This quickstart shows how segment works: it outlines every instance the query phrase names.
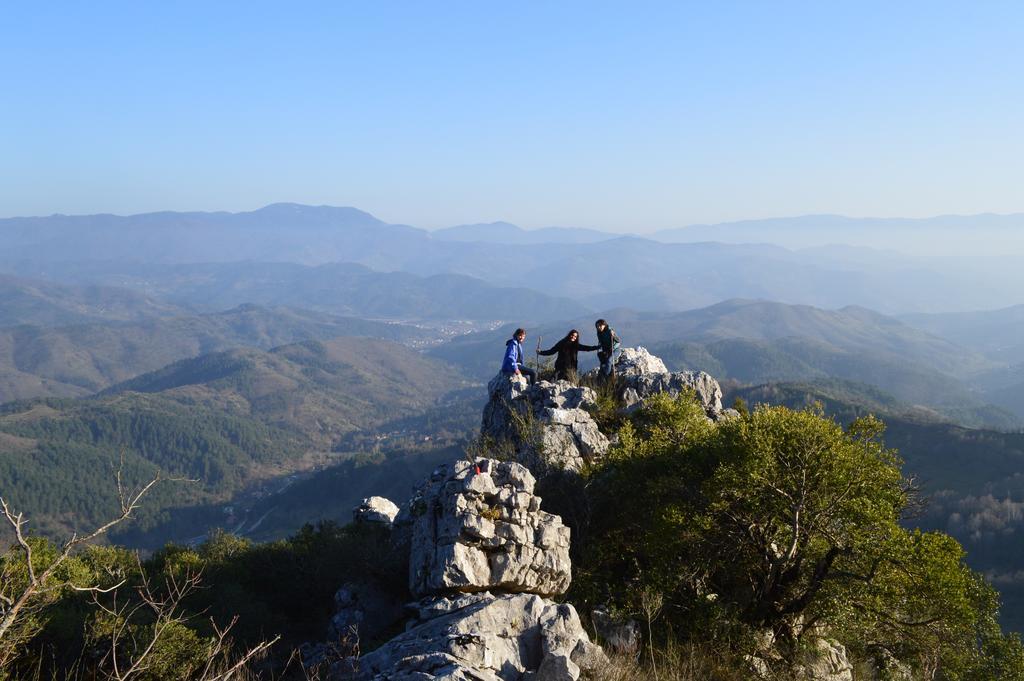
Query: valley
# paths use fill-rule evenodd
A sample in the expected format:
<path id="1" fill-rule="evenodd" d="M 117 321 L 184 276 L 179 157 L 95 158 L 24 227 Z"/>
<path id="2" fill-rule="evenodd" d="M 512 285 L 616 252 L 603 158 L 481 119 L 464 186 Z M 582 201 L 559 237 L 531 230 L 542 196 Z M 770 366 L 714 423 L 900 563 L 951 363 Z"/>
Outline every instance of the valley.
<path id="1" fill-rule="evenodd" d="M 816 403 L 840 421 L 874 413 L 888 422 L 887 442 L 901 451 L 907 473 L 917 478 L 930 505 L 914 523 L 951 532 L 968 548 L 968 561 L 1000 584 L 1007 601 L 1006 621 L 1024 627 L 1024 590 L 1013 577 L 1024 560 L 994 539 L 1018 532 L 1015 505 L 1023 500 L 1020 430 L 1024 427 L 1024 381 L 1015 352 L 1018 308 L 974 313 L 882 313 L 858 304 L 826 306 L 882 267 L 896 277 L 903 263 L 898 255 L 838 248 L 813 265 L 799 252 L 763 245 L 681 244 L 655 247 L 643 240 L 571 230 L 521 234 L 505 226 L 469 225 L 437 236 L 369 222 L 365 215 L 350 214 L 338 223 L 333 212 L 289 210 L 321 239 L 341 228 L 364 258 L 348 262 L 181 262 L 188 252 L 145 265 L 121 259 L 9 264 L 0 318 L 0 489 L 33 517 L 37 531 L 54 536 L 99 521 L 113 505 L 112 473 L 119 465 L 134 485 L 156 474 L 178 481 L 162 483 L 136 521 L 111 537 L 114 542 L 152 550 L 166 542 L 200 543 L 219 527 L 257 541 L 278 540 L 310 522 L 346 522 L 352 506 L 371 493 L 400 498 L 437 464 L 458 456 L 477 433 L 485 383 L 493 376 L 511 329 L 528 326 L 527 356 L 538 341 L 547 348 L 574 326 L 591 343 L 594 318 L 607 317 L 627 346 L 646 346 L 673 370 L 705 370 L 723 382 L 728 399 L 805 408 Z M 395 255 L 381 236 L 394 229 L 420 240 L 422 258 L 406 271 L 370 269 Z M 903 287 L 904 302 L 890 297 L 882 309 L 928 310 L 935 299 Z M 531 248 L 529 264 L 512 277 L 501 272 Z M 234 219 L 227 231 L 253 229 L 244 218 Z M 592 353 L 581 354 L 581 371 L 597 365 Z M 615 271 L 614 281 L 593 279 L 600 269 Z M 779 299 L 736 297 L 743 292 L 774 295 Z M 933 273 L 918 280 L 942 288 Z M 271 223 L 281 206 L 260 217 Z M 685 260 L 688 280 L 676 276 Z M 746 275 L 724 275 L 742 265 Z M 368 238 L 366 224 L 382 233 Z M 133 228 L 129 221 L 109 232 Z"/>

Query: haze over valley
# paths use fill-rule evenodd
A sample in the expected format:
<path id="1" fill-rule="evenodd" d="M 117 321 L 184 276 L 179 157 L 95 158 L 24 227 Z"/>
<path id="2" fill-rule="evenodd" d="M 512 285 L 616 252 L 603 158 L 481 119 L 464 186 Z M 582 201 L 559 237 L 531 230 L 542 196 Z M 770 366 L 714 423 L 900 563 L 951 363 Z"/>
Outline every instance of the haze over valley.
<path id="1" fill-rule="evenodd" d="M 1024 681 L 1024 106 L 1024 5 L 1009 3 L 541 3 L 181 3 L 11 4 L 0 22 L 0 59 L 6 65 L 0 120 L 0 671 L 0 679 L 91 681 L 781 681 Z"/>
<path id="2" fill-rule="evenodd" d="M 245 213 L 162 213 L 138 216 L 64 216 L 1 220 L 0 390 L 4 483 L 19 481 L 10 496 L 52 531 L 101 517 L 104 498 L 78 491 L 101 486 L 95 477 L 112 451 L 123 450 L 137 477 L 154 470 L 200 482 L 168 487 L 122 540 L 150 546 L 200 537 L 219 525 L 261 538 L 284 536 L 306 521 L 344 516 L 344 505 L 381 488 L 398 493 L 475 432 L 484 383 L 494 374 L 505 339 L 520 325 L 547 347 L 575 326 L 589 343 L 595 318 L 609 318 L 624 342 L 649 348 L 675 370 L 705 370 L 724 383 L 728 397 L 795 405 L 818 399 L 840 419 L 867 412 L 885 416 L 909 468 L 938 502 L 925 517 L 966 543 L 979 567 L 999 575 L 1012 608 L 1016 608 L 1016 557 L 988 548 L 1000 533 L 1019 531 L 1013 504 L 1023 502 L 1015 471 L 1023 451 L 1016 435 L 1024 426 L 1024 339 L 1019 337 L 1021 270 L 1006 252 L 942 257 L 869 248 L 882 228 L 907 239 L 938 224 L 947 236 L 971 240 L 979 229 L 1013 231 L 1021 216 L 877 222 L 845 220 L 826 239 L 851 237 L 847 244 L 811 240 L 812 217 L 704 227 L 639 237 L 565 228 L 523 230 L 505 222 L 431 231 L 384 223 L 357 209 L 287 204 Z M 983 467 L 970 446 L 932 448 L 952 432 L 961 443 L 989 441 Z M 981 512 L 1003 520 L 974 523 L 963 520 Z M 379 467 L 402 475 L 368 476 Z M 582 370 L 597 363 L 585 354 Z M 304 486 L 317 492 L 291 495 Z"/>

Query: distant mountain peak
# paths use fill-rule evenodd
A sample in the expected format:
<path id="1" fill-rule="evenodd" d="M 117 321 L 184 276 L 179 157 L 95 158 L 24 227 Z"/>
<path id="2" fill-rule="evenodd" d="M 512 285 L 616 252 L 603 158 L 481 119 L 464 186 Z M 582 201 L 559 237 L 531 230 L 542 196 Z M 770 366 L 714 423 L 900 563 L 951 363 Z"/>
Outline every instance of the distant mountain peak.
<path id="1" fill-rule="evenodd" d="M 257 213 L 295 214 L 308 213 L 331 213 L 358 216 L 375 220 L 379 220 L 370 213 L 354 207 L 348 206 L 310 205 L 287 202 L 277 202 L 268 205 L 250 212 Z"/>

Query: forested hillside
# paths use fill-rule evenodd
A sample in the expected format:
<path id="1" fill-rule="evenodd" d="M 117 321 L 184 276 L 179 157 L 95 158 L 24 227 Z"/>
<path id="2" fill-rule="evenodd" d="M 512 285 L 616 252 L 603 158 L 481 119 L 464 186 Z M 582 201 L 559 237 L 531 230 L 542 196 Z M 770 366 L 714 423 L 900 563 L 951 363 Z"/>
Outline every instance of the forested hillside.
<path id="1" fill-rule="evenodd" d="M 375 270 L 353 261 L 331 262 L 313 266 L 280 261 L 277 257 L 268 262 L 237 262 L 232 258 L 229 262 L 138 265 L 135 261 L 113 263 L 39 264 L 37 268 L 56 280 L 77 283 L 100 283 L 123 288 L 202 311 L 216 311 L 248 303 L 270 306 L 293 306 L 326 313 L 380 319 L 449 321 L 522 318 L 541 321 L 585 314 L 589 307 L 567 297 L 564 292 L 546 292 L 533 282 L 513 280 L 496 285 L 493 268 L 472 272 L 472 276 L 448 271 L 397 271 L 390 265 Z"/>
<path id="2" fill-rule="evenodd" d="M 51 326 L 99 322 L 135 321 L 168 317 L 181 314 L 185 311 L 172 304 L 154 299 L 122 287 L 88 284 L 80 286 L 64 285 L 49 281 L 14 276 L 0 273 L 0 327 L 24 324 Z"/>
<path id="3" fill-rule="evenodd" d="M 279 347 L 269 352 L 252 349 L 230 351 L 182 361 L 114 388 L 98 398 L 8 401 L 0 414 L 0 489 L 35 519 L 37 529 L 49 533 L 94 522 L 109 513 L 114 501 L 113 472 L 123 454 L 127 478 L 135 483 L 155 474 L 195 481 L 162 483 L 134 528 L 135 541 L 143 541 L 147 531 L 161 526 L 160 536 L 182 538 L 203 532 L 207 522 L 224 522 L 212 504 L 224 502 L 262 481 L 342 460 L 343 438 L 403 417 L 415 416 L 435 405 L 445 393 L 461 385 L 458 371 L 398 344 L 366 338 L 341 338 L 321 343 L 313 341 Z"/>
<path id="4" fill-rule="evenodd" d="M 125 324 L 92 324 L 47 328 L 25 325 L 0 330 L 0 401 L 41 396 L 78 396 L 92 393 L 180 359 L 237 347 L 252 347 L 264 349 L 304 340 L 322 340 L 343 336 L 366 336 L 416 345 L 437 337 L 435 333 L 422 328 L 280 307 L 266 308 L 253 305 L 243 305 L 223 312 L 180 316 Z"/>
<path id="5" fill-rule="evenodd" d="M 394 343 L 370 338 L 338 338 L 322 342 L 312 341 L 282 346 L 267 352 L 252 349 L 234 350 L 181 361 L 107 389 L 104 394 L 141 392 L 157 394 L 180 403 L 251 416 L 270 424 L 302 433 L 315 447 L 331 450 L 344 434 L 427 409 L 446 393 L 463 386 L 458 372 L 452 367 Z"/>

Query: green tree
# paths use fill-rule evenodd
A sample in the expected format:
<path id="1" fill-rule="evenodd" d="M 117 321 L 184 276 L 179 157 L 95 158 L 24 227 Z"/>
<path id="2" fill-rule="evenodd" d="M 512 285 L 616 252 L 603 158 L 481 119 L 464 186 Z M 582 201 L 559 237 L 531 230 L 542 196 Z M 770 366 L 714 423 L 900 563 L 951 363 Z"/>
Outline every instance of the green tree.
<path id="1" fill-rule="evenodd" d="M 828 632 L 865 657 L 894 657 L 920 670 L 940 670 L 945 679 L 975 678 L 998 655 L 1001 678 L 1014 678 L 1021 671 L 1019 641 L 1002 636 L 995 622 L 998 604 L 994 591 L 964 565 L 961 546 L 945 534 L 908 531 L 899 522 L 910 497 L 897 454 L 882 444 L 883 423 L 871 417 L 855 420 L 846 430 L 816 409 L 800 411 L 768 406 L 712 426 L 688 396 L 673 402 L 663 398 L 651 402 L 624 427 L 604 469 L 593 474 L 594 525 L 588 534 L 602 538 L 586 549 L 576 591 L 585 598 L 610 601 L 625 610 L 641 612 L 641 595 L 652 589 L 665 595 L 664 615 L 676 630 L 697 637 L 744 633 L 750 647 L 770 636 L 778 652 L 795 661 L 805 640 Z"/>

